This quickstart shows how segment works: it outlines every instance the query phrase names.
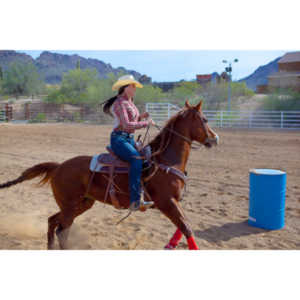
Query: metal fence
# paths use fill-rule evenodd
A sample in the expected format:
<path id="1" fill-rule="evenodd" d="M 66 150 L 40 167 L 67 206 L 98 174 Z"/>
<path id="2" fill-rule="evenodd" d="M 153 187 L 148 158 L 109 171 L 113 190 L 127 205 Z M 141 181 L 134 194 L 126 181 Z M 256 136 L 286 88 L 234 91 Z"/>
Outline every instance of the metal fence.
<path id="1" fill-rule="evenodd" d="M 13 105 L 0 103 L 0 122 L 11 121 L 31 123 L 52 122 L 73 122 L 84 123 L 111 124 L 114 120 L 104 113 L 101 106 L 97 105 L 93 106 L 83 105 L 55 104 L 40 102 L 38 103 L 31 103 L 17 104 Z M 300 130 L 300 111 L 216 111 L 208 110 L 204 112 L 212 127 L 227 128 L 259 128 L 264 129 L 268 128 L 289 129 L 296 129 Z M 179 107 L 170 103 L 146 103 L 146 110 L 156 122 L 161 123 L 165 121 L 180 110 Z M 144 106 L 139 106 L 140 111 L 144 110 Z"/>
<path id="2" fill-rule="evenodd" d="M 288 129 L 296 129 L 300 130 L 300 111 L 216 111 L 208 110 L 204 112 L 212 127 L 227 128 L 246 128 L 265 129 L 269 128 Z M 157 122 L 163 122 L 180 110 L 179 107 L 169 103 L 146 103 L 146 111 L 149 112 L 151 117 Z"/>

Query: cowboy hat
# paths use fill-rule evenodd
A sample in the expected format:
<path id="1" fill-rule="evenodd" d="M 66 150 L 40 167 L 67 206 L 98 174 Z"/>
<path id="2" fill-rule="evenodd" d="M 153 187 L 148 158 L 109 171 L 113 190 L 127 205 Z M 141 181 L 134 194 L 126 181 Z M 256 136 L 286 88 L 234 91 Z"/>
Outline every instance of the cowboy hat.
<path id="1" fill-rule="evenodd" d="M 113 84 L 112 89 L 114 91 L 119 89 L 120 87 L 131 84 L 136 84 L 134 85 L 138 88 L 142 88 L 144 86 L 136 80 L 135 79 L 132 75 L 125 75 L 123 76 L 122 76 Z"/>

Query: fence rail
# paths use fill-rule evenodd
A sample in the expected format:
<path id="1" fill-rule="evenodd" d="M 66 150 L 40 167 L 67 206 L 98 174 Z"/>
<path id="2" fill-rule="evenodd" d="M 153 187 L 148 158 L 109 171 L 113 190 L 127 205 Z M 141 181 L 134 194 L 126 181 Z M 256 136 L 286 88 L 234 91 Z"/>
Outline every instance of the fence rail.
<path id="1" fill-rule="evenodd" d="M 300 130 L 300 111 L 221 111 L 205 110 L 204 113 L 212 127 L 227 128 L 251 128 L 260 129 L 268 128 L 289 129 L 296 129 Z M 163 122 L 179 111 L 181 108 L 169 103 L 146 103 L 146 110 L 156 122 Z"/>
<path id="2" fill-rule="evenodd" d="M 102 108 L 98 105 L 94 106 L 82 105 L 56 104 L 40 102 L 38 103 L 27 103 L 14 105 L 4 104 L 0 104 L 0 122 L 11 121 L 17 121 L 33 123 L 38 122 L 69 122 L 105 124 L 110 124 L 114 121 L 109 116 L 103 113 Z M 263 129 L 268 128 L 289 129 L 300 130 L 300 111 L 220 111 L 206 110 L 204 112 L 212 127 L 227 128 L 248 128 Z M 161 123 L 165 121 L 180 110 L 179 107 L 170 103 L 146 103 L 146 110 L 156 122 Z M 140 106 L 139 108 L 141 112 L 144 108 Z"/>
<path id="3" fill-rule="evenodd" d="M 12 108 L 9 104 L 3 104 L 5 105 L 0 105 L 0 121 L 4 122 L 4 121 L 8 122 L 12 120 L 13 109 Z"/>
<path id="4" fill-rule="evenodd" d="M 0 103 L 0 122 L 10 121 L 20 123 L 32 123 L 55 122 L 70 122 L 79 123 L 102 124 L 113 124 L 113 119 L 108 115 L 103 113 L 103 107 L 97 104 L 93 105 L 83 104 L 79 105 L 63 104 L 48 103 L 40 101 L 38 102 L 32 102 L 18 103 L 17 100 L 14 104 Z M 144 110 L 144 107 L 139 106 L 140 111 Z"/>

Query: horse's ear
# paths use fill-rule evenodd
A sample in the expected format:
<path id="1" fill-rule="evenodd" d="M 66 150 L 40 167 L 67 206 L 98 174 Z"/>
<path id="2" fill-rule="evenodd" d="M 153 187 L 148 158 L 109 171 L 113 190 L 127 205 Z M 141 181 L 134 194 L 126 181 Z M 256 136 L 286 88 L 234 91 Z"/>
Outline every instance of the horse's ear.
<path id="1" fill-rule="evenodd" d="M 197 105 L 196 108 L 199 112 L 201 109 L 203 101 L 201 99 L 200 101 Z"/>
<path id="2" fill-rule="evenodd" d="M 189 108 L 187 109 L 191 108 L 191 105 L 189 103 L 188 98 L 185 103 L 186 108 Z"/>

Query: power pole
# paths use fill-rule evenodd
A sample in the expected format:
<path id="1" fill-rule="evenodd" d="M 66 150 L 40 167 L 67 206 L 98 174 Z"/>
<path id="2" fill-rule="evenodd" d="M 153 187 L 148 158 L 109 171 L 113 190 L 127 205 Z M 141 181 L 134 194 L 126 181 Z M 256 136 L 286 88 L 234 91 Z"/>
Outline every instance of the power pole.
<path id="1" fill-rule="evenodd" d="M 227 63 L 229 64 L 228 67 L 225 68 L 225 70 L 229 77 L 228 88 L 228 111 L 231 111 L 231 88 L 232 76 L 231 72 L 232 74 L 232 62 L 228 62 L 227 60 L 223 60 L 222 62 L 227 64 Z M 238 59 L 234 59 L 233 63 L 237 63 L 238 61 Z"/>

